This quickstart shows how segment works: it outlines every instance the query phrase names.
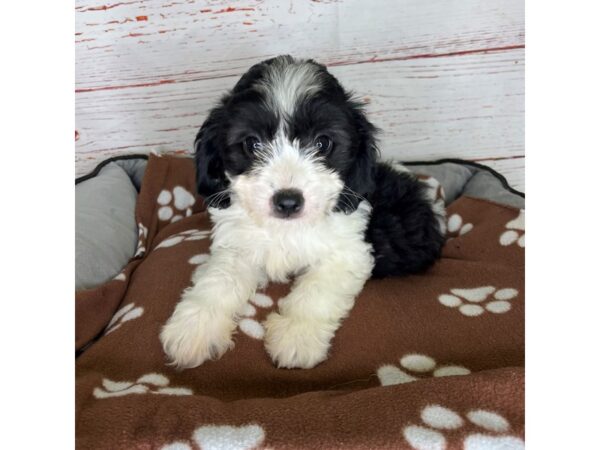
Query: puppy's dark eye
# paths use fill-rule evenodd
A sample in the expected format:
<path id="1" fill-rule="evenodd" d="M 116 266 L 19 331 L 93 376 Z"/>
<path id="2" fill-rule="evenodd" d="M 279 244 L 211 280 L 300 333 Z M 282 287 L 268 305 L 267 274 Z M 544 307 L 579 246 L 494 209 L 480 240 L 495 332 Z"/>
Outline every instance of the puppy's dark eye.
<path id="1" fill-rule="evenodd" d="M 333 144 L 332 140 L 328 137 L 324 135 L 319 135 L 315 140 L 314 146 L 315 144 L 315 146 L 319 151 L 325 153 L 332 149 Z"/>
<path id="2" fill-rule="evenodd" d="M 251 136 L 246 138 L 243 142 L 243 145 L 246 152 L 252 153 L 262 149 L 264 147 L 263 146 L 259 139 L 255 137 Z"/>

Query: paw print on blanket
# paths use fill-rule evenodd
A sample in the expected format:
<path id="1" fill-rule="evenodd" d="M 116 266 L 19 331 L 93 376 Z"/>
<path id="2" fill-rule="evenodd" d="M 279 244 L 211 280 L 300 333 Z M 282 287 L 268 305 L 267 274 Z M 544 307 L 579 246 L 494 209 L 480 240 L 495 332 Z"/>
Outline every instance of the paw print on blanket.
<path id="1" fill-rule="evenodd" d="M 157 199 L 157 203 L 161 205 L 158 210 L 158 218 L 162 221 L 168 221 L 171 223 L 175 222 L 191 215 L 192 211 L 191 207 L 194 205 L 195 201 L 194 195 L 181 186 L 175 186 L 172 191 L 164 189 L 160 193 Z"/>
<path id="2" fill-rule="evenodd" d="M 143 315 L 144 311 L 144 307 L 135 307 L 135 303 L 130 303 L 124 306 L 116 312 L 107 326 L 104 334 L 107 335 L 112 332 L 121 327 L 125 322 L 138 318 Z"/>
<path id="3" fill-rule="evenodd" d="M 413 353 L 405 354 L 400 360 L 401 369 L 395 365 L 383 365 L 377 371 L 377 375 L 382 386 L 401 384 L 415 381 L 427 376 L 439 377 L 450 376 L 467 375 L 471 373 L 469 369 L 456 365 L 438 365 L 434 359 L 426 355 L 420 354 Z M 409 372 L 420 375 L 420 376 L 411 375 Z"/>
<path id="4" fill-rule="evenodd" d="M 248 450 L 257 449 L 264 442 L 265 432 L 261 426 L 254 424 L 240 426 L 221 426 L 213 425 L 201 426 L 194 431 L 192 438 L 190 442 L 180 441 L 163 446 L 161 450 L 191 450 L 198 447 L 202 450 Z M 193 445 L 195 443 L 197 447 Z"/>
<path id="5" fill-rule="evenodd" d="M 456 213 L 451 215 L 448 219 L 447 223 L 447 227 L 448 235 L 452 238 L 464 235 L 473 229 L 473 223 L 463 223 L 464 221 L 462 217 Z"/>
<path id="6" fill-rule="evenodd" d="M 121 272 L 112 279 L 115 281 L 126 281 L 126 274 L 123 272 Z"/>
<path id="7" fill-rule="evenodd" d="M 181 387 L 173 387 L 169 386 L 170 381 L 166 376 L 156 373 L 149 373 L 138 378 L 135 382 L 127 381 L 116 382 L 104 377 L 102 381 L 102 387 L 96 387 L 93 392 L 94 397 L 98 399 L 103 399 L 113 397 L 119 397 L 134 394 L 144 394 L 148 393 L 179 396 L 186 395 L 193 395 L 192 389 Z"/>
<path id="8" fill-rule="evenodd" d="M 140 222 L 138 225 L 138 239 L 137 248 L 134 257 L 138 257 L 143 255 L 146 250 L 146 242 L 148 234 L 148 228 Z"/>
<path id="9" fill-rule="evenodd" d="M 244 333 L 250 337 L 261 340 L 263 339 L 265 331 L 263 325 L 253 318 L 257 312 L 256 307 L 264 308 L 268 308 L 272 307 L 274 303 L 272 299 L 267 295 L 258 293 L 246 303 L 239 313 L 240 319 L 238 323 L 239 329 Z"/>
<path id="10" fill-rule="evenodd" d="M 162 241 L 153 249 L 156 250 L 160 248 L 164 248 L 171 247 L 184 241 L 202 240 L 207 238 L 211 235 L 209 230 L 190 229 L 191 230 L 186 230 L 171 236 L 170 236 Z"/>
<path id="11" fill-rule="evenodd" d="M 508 246 L 513 244 L 516 242 L 519 247 L 524 248 L 525 246 L 525 210 L 520 210 L 519 215 L 514 219 L 505 224 L 506 231 L 501 234 L 499 241 L 502 246 Z"/>
<path id="12" fill-rule="evenodd" d="M 448 408 L 436 404 L 427 406 L 421 411 L 420 418 L 423 423 L 422 425 L 409 425 L 403 428 L 403 435 L 413 449 L 420 450 L 443 450 L 447 448 L 446 434 L 455 430 L 461 430 L 469 426 L 473 430 L 463 441 L 463 450 L 521 450 L 525 448 L 523 440 L 519 437 L 510 434 L 510 423 L 501 415 L 492 411 L 477 409 L 469 411 L 466 415 L 467 422 L 456 412 Z"/>
<path id="13" fill-rule="evenodd" d="M 509 301 L 515 298 L 519 293 L 517 289 L 511 288 L 506 288 L 498 289 L 493 286 L 484 286 L 468 289 L 450 289 L 451 294 L 442 294 L 438 297 L 438 301 L 443 305 L 450 308 L 457 308 L 461 314 L 472 317 L 482 315 L 486 310 L 496 314 L 500 314 L 508 312 L 512 307 Z"/>
<path id="14" fill-rule="evenodd" d="M 200 265 L 205 263 L 209 260 L 210 256 L 210 255 L 205 253 L 201 253 L 193 256 L 188 260 L 188 263 L 194 265 Z"/>

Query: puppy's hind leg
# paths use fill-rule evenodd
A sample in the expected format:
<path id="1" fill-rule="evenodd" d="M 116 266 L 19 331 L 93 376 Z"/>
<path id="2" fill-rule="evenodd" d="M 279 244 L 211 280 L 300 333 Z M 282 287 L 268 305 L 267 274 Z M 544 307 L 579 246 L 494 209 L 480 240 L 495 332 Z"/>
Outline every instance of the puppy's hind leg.
<path id="1" fill-rule="evenodd" d="M 236 327 L 235 316 L 253 294 L 257 286 L 259 278 L 256 270 L 249 266 L 238 254 L 225 250 L 220 250 L 211 255 L 210 259 L 204 266 L 198 268 L 198 274 L 193 277 L 195 283 L 183 292 L 182 298 L 177 305 L 174 312 L 160 333 L 160 339 L 165 352 L 173 364 L 179 368 L 190 368 L 198 366 L 208 359 L 219 359 L 224 352 L 233 347 L 232 334 Z"/>

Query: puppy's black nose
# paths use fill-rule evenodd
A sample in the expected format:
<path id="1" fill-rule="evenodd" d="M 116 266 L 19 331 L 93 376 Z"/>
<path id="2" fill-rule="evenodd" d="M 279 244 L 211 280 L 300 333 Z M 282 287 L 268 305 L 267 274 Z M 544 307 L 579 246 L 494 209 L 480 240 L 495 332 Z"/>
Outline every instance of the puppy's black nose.
<path id="1" fill-rule="evenodd" d="M 286 218 L 290 217 L 300 212 L 304 204 L 304 199 L 302 193 L 295 189 L 285 189 L 276 192 L 273 196 L 272 201 L 275 214 L 279 217 Z"/>

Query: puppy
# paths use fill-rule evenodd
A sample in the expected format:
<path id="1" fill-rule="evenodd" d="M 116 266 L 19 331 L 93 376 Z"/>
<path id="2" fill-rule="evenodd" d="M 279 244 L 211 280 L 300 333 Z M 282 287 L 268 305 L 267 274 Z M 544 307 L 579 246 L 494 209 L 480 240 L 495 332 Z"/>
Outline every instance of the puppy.
<path id="1" fill-rule="evenodd" d="M 443 203 L 435 200 L 432 189 L 401 166 L 379 162 L 375 138 L 376 129 L 367 119 L 361 106 L 323 66 L 313 61 L 280 56 L 253 66 L 211 112 L 198 133 L 195 142 L 198 192 L 205 197 L 213 225 L 210 261 L 197 269 L 192 278 L 193 285 L 186 290 L 160 335 L 164 351 L 178 368 L 196 367 L 209 359 L 216 359 L 233 346 L 232 334 L 236 328 L 236 318 L 258 287 L 264 287 L 269 281 L 282 282 L 295 278 L 291 292 L 278 303 L 279 311 L 270 314 L 264 324 L 266 350 L 279 368 L 311 368 L 325 360 L 335 333 L 353 306 L 356 297 L 369 277 L 398 276 L 422 271 L 435 261 L 444 242 L 445 214 Z"/>

